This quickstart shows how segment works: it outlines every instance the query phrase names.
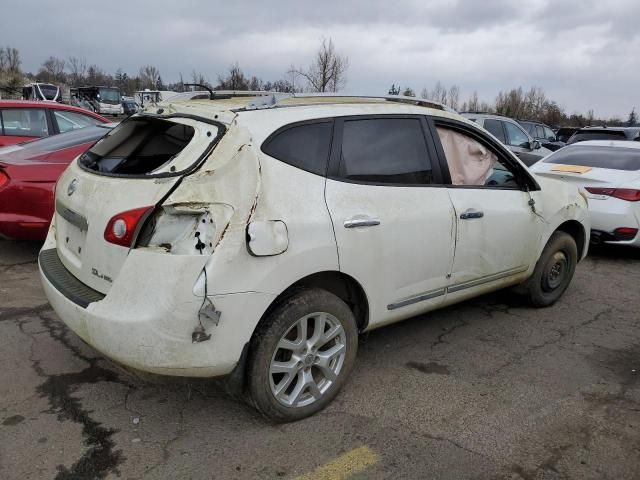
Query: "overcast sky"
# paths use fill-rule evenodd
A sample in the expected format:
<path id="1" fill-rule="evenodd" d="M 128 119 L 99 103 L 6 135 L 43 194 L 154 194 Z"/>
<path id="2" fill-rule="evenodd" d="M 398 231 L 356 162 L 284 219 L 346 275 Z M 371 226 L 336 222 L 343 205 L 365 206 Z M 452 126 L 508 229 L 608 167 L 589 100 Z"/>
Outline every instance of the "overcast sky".
<path id="1" fill-rule="evenodd" d="M 595 110 L 596 116 L 627 116 L 632 107 L 640 108 L 638 81 L 640 77 L 640 0 L 398 0 L 390 1 L 358 0 L 284 1 L 276 2 L 171 0 L 139 1 L 31 1 L 28 8 L 18 2 L 9 2 L 0 12 L 1 43 L 20 49 L 24 70 L 35 72 L 48 56 L 81 56 L 112 74 L 119 68 L 134 75 L 142 64 L 152 64 L 159 68 L 164 82 L 176 81 L 181 71 L 186 77 L 195 68 L 213 82 L 236 60 L 245 73 L 269 80 L 283 78 L 290 64 L 307 66 L 323 37 L 332 38 L 338 52 L 349 57 L 347 92 L 386 93 L 392 83 L 411 87 L 418 93 L 425 87 L 431 89 L 436 82 L 460 85 L 463 100 L 475 89 L 483 100 L 493 101 L 498 91 L 516 86 L 539 86 L 569 112 Z"/>

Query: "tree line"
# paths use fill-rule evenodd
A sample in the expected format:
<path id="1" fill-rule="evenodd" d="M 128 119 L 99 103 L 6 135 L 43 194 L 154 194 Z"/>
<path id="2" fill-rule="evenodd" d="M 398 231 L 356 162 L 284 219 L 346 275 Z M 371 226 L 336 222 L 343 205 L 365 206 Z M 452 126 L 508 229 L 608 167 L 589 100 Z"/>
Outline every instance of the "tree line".
<path id="1" fill-rule="evenodd" d="M 91 64 L 84 58 L 73 56 L 64 59 L 52 56 L 46 59 L 35 73 L 22 71 L 19 51 L 13 47 L 0 48 L 0 96 L 4 97 L 11 96 L 19 98 L 22 86 L 26 83 L 35 81 L 75 87 L 94 85 L 117 87 L 126 95 L 131 95 L 136 91 L 147 89 L 156 90 L 170 90 L 180 92 L 188 90 L 185 84 L 198 84 L 214 90 L 262 90 L 280 92 L 336 92 L 346 86 L 348 65 L 348 58 L 336 51 L 333 41 L 329 39 L 323 39 L 319 48 L 310 62 L 307 68 L 290 66 L 282 79 L 265 80 L 253 75 L 246 75 L 236 61 L 224 74 L 218 74 L 215 81 L 211 82 L 207 76 L 194 68 L 187 76 L 180 72 L 178 82 L 168 83 L 164 81 L 158 68 L 153 65 L 144 65 L 134 74 L 127 73 L 120 68 L 113 74 L 108 73 L 95 64 Z"/>
<path id="2" fill-rule="evenodd" d="M 226 72 L 219 74 L 213 82 L 199 70 L 194 69 L 187 75 L 180 74 L 177 82 L 165 83 L 158 68 L 153 65 L 143 65 L 133 75 L 118 68 L 114 74 L 106 72 L 96 64 L 90 64 L 85 58 L 73 56 L 63 59 L 53 56 L 46 59 L 35 73 L 22 71 L 19 49 L 11 47 L 0 48 L 0 97 L 19 98 L 22 86 L 26 83 L 36 81 L 76 87 L 87 85 L 117 86 L 125 95 L 131 95 L 136 91 L 147 89 L 156 90 L 170 90 L 180 92 L 188 90 L 185 84 L 198 84 L 214 90 L 261 90 L 279 92 L 338 92 L 346 86 L 349 59 L 337 51 L 331 38 L 323 40 L 306 68 L 291 65 L 280 79 L 265 80 L 254 75 L 245 74 L 237 62 L 230 66 Z M 618 117 L 608 118 L 596 117 L 592 108 L 585 113 L 569 113 L 554 100 L 547 97 L 542 88 L 534 86 L 527 89 L 519 87 L 499 92 L 493 101 L 480 100 L 475 90 L 466 100 L 461 100 L 461 88 L 457 85 L 446 86 L 438 80 L 432 89 L 423 88 L 419 96 L 447 105 L 457 111 L 479 111 L 499 114 L 518 119 L 540 121 L 552 126 L 623 125 L 637 125 L 637 117 L 634 108 L 625 122 Z M 417 96 L 412 88 L 402 89 L 393 85 L 388 93 Z"/>
<path id="3" fill-rule="evenodd" d="M 592 125 L 625 126 L 634 126 L 638 125 L 636 112 L 634 107 L 625 121 L 617 117 L 605 118 L 595 116 L 593 109 L 589 109 L 586 115 L 581 113 L 569 113 L 554 100 L 548 98 L 543 89 L 535 86 L 526 89 L 519 87 L 499 92 L 493 101 L 480 100 L 476 90 L 465 100 L 460 99 L 460 88 L 457 84 L 447 87 L 438 80 L 432 89 L 423 88 L 420 95 L 422 98 L 438 102 L 460 112 L 480 112 L 496 114 L 522 120 L 530 120 L 542 122 L 552 126 L 571 126 L 582 127 Z M 401 89 L 394 84 L 389 91 L 390 94 L 402 94 L 406 96 L 416 96 L 412 88 Z"/>

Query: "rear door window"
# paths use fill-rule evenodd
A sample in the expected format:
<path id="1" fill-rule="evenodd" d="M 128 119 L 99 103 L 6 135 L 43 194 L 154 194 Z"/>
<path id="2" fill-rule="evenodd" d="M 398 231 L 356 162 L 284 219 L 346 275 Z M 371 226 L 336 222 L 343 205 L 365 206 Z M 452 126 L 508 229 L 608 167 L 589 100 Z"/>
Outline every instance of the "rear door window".
<path id="1" fill-rule="evenodd" d="M 368 119 L 344 120 L 339 171 L 339 177 L 346 180 L 368 182 L 379 184 L 433 184 L 433 173 L 421 121 L 417 118 L 366 118 Z"/>
<path id="2" fill-rule="evenodd" d="M 640 170 L 640 149 L 581 145 L 562 148 L 547 158 L 544 163 L 571 165 L 619 170 L 630 171 L 636 171 Z"/>
<path id="3" fill-rule="evenodd" d="M 64 133 L 73 130 L 75 130 L 99 124 L 101 122 L 94 118 L 80 113 L 54 109 L 52 111 L 60 133 Z"/>
<path id="4" fill-rule="evenodd" d="M 488 131 L 504 144 L 506 144 L 506 139 L 503 127 L 501 121 L 493 119 L 485 119 L 483 124 L 484 128 Z"/>
<path id="5" fill-rule="evenodd" d="M 286 127 L 278 131 L 264 143 L 262 150 L 265 154 L 306 171 L 325 176 L 331 144 L 333 121 L 327 121 L 314 123 L 308 123 Z"/>
<path id="6" fill-rule="evenodd" d="M 147 116 L 130 117 L 122 122 L 79 158 L 80 165 L 87 169 L 105 174 L 131 176 L 164 174 L 168 175 L 179 174 L 197 162 L 204 150 L 202 145 L 191 147 L 197 136 L 207 145 L 216 138 L 217 127 L 206 124 L 207 133 L 206 137 L 194 127 L 198 122 L 194 120 L 178 118 L 166 119 Z"/>
<path id="7" fill-rule="evenodd" d="M 10 136 L 33 137 L 44 137 L 49 135 L 49 130 L 45 110 L 41 108 L 8 108 L 1 111 L 4 130 L 4 135 Z"/>

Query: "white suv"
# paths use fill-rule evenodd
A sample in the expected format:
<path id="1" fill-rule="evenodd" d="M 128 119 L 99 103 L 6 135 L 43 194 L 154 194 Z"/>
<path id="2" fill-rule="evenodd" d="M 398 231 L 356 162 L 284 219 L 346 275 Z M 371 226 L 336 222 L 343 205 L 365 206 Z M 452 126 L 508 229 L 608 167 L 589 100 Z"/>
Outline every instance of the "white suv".
<path id="1" fill-rule="evenodd" d="M 532 175 L 513 154 L 480 127 L 436 104 L 398 97 L 350 97 L 297 95 L 278 97 L 271 95 L 250 99 L 229 94 L 219 99 L 178 101 L 153 107 L 124 121 L 68 167 L 57 184 L 55 217 L 38 260 L 45 291 L 58 316 L 80 337 L 107 356 L 127 366 L 161 374 L 210 377 L 227 375 L 265 416 L 278 421 L 298 420 L 325 407 L 345 382 L 354 364 L 360 333 L 504 287 L 515 286 L 536 306 L 552 305 L 566 290 L 578 261 L 586 255 L 589 226 L 587 204 L 574 185 Z"/>

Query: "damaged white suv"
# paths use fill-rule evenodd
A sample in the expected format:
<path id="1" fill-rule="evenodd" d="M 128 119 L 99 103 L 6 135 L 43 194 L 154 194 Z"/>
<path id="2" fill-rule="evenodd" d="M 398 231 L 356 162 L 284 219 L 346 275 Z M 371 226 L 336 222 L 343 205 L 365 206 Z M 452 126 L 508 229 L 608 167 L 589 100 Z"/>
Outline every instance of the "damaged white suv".
<path id="1" fill-rule="evenodd" d="M 535 176 L 495 138 L 471 122 L 437 104 L 398 97 L 349 97 L 297 95 L 278 97 L 267 95 L 251 99 L 230 94 L 203 100 L 186 100 L 150 107 L 122 123 L 69 166 L 56 185 L 56 213 L 38 262 L 48 299 L 60 318 L 80 337 L 108 357 L 130 367 L 160 374 L 209 377 L 226 375 L 264 415 L 279 422 L 300 419 L 326 407 L 345 382 L 354 364 L 360 333 L 503 287 L 517 286 L 535 307 L 550 305 L 566 290 L 578 261 L 586 255 L 589 226 L 587 204 L 574 185 Z"/>

